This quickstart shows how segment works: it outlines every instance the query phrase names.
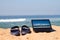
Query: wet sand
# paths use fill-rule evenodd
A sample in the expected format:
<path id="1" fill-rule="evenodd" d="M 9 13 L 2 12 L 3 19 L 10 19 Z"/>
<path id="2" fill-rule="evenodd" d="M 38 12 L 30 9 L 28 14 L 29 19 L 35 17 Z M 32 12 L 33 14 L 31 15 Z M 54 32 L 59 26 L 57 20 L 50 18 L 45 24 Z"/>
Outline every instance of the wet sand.
<path id="1" fill-rule="evenodd" d="M 57 30 L 49 33 L 45 32 L 43 32 L 35 33 L 32 29 L 31 27 L 31 33 L 29 34 L 24 35 L 16 36 L 10 34 L 10 28 L 6 29 L 0 28 L 0 40 L 60 40 L 60 27 L 52 25 L 54 26 L 51 27 L 55 30 Z"/>

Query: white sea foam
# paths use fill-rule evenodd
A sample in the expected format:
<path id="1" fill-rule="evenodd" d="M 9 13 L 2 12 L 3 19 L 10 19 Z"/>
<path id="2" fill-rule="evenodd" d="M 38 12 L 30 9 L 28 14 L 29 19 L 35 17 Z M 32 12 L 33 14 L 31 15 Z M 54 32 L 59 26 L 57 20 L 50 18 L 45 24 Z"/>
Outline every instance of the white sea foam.
<path id="1" fill-rule="evenodd" d="M 26 21 L 26 19 L 25 18 L 21 18 L 19 19 L 0 19 L 0 22 L 18 22 L 21 21 L 19 22 Z"/>

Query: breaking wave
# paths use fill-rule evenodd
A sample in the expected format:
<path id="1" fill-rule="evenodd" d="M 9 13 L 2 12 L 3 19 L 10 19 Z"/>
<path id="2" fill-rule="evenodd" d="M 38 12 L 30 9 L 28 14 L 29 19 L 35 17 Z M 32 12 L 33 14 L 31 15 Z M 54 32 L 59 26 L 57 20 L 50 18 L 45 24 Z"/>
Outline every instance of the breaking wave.
<path id="1" fill-rule="evenodd" d="M 19 19 L 0 19 L 0 22 L 19 22 L 26 21 L 26 19 L 25 18 L 21 18 Z"/>

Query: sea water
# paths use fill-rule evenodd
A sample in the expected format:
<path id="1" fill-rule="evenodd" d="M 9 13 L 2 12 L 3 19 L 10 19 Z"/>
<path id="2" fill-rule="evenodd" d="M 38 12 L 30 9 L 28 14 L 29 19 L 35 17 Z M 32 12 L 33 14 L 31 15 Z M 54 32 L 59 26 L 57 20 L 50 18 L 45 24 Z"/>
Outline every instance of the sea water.
<path id="1" fill-rule="evenodd" d="M 18 26 L 21 27 L 23 25 L 28 25 L 26 26 L 32 27 L 32 25 L 31 20 L 34 19 L 49 19 L 52 25 L 55 25 L 60 26 L 60 15 L 24 15 L 22 16 L 0 16 L 0 28 L 10 28 L 14 26 Z"/>

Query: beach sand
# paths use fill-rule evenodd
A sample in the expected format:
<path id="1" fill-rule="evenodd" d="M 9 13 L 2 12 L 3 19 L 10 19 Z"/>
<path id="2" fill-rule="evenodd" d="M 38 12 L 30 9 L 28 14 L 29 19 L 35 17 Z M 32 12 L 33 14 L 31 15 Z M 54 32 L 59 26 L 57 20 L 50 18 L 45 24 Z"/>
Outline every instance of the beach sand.
<path id="1" fill-rule="evenodd" d="M 49 33 L 43 32 L 35 33 L 32 29 L 31 27 L 31 29 L 32 33 L 30 34 L 23 35 L 17 36 L 11 35 L 10 32 L 10 28 L 6 29 L 0 28 L 0 40 L 60 40 L 60 27 L 52 25 L 54 26 L 51 27 L 55 30 L 57 30 Z"/>

